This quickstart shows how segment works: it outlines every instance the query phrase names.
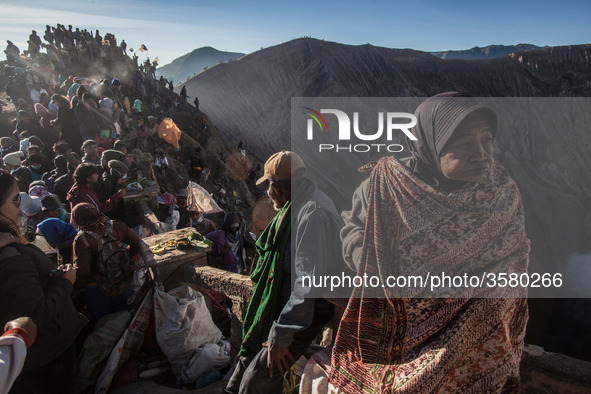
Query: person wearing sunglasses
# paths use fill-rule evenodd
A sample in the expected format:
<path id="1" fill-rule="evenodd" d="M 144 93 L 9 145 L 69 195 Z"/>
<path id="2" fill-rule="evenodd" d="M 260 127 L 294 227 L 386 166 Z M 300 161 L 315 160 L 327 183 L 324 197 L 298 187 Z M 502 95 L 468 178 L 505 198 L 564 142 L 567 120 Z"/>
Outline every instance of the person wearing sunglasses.
<path id="1" fill-rule="evenodd" d="M 0 326 L 4 326 L 7 322 L 22 316 L 30 316 L 38 326 L 37 342 L 29 350 L 21 375 L 14 382 L 13 388 L 14 392 L 32 392 L 65 393 L 72 392 L 73 378 L 71 371 L 75 369 L 76 353 L 74 341 L 87 322 L 86 318 L 78 314 L 71 299 L 73 284 L 76 279 L 76 270 L 70 266 L 61 266 L 56 268 L 43 252 L 31 244 L 25 244 L 19 230 L 20 218 L 22 214 L 20 196 L 16 180 L 13 176 L 5 172 L 0 172 L 0 255 Z"/>

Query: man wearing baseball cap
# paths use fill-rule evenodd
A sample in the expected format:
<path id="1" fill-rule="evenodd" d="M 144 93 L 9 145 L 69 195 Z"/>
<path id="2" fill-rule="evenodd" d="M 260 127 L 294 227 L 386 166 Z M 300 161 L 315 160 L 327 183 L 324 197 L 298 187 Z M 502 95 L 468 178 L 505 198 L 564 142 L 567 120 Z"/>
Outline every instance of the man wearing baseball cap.
<path id="1" fill-rule="evenodd" d="M 264 176 L 257 181 L 257 185 L 267 182 L 269 195 L 278 213 L 257 239 L 256 246 L 259 258 L 252 272 L 253 292 L 243 325 L 243 340 L 235 370 L 225 389 L 224 393 L 281 392 L 284 372 L 288 370 L 303 353 L 333 315 L 335 307 L 323 298 L 305 298 L 311 290 L 302 286 L 302 276 L 324 275 L 329 265 L 342 254 L 339 233 L 343 223 L 330 198 L 318 189 L 315 183 L 308 178 L 305 164 L 299 154 L 289 151 L 281 151 L 271 156 L 264 165 Z"/>

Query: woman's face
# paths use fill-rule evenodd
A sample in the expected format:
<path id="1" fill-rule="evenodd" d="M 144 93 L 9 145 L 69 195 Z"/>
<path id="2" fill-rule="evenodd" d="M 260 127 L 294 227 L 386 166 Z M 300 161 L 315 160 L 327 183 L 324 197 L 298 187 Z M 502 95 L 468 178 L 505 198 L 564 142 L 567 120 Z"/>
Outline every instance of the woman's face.
<path id="1" fill-rule="evenodd" d="M 480 115 L 466 118 L 456 129 L 451 137 L 442 150 L 440 156 L 440 164 L 441 170 L 445 177 L 451 180 L 466 182 L 479 182 L 493 165 L 493 132 L 486 118 Z"/>
<path id="2" fill-rule="evenodd" d="M 19 190 L 16 182 L 14 182 L 11 187 L 11 189 L 6 200 L 0 207 L 0 222 L 10 225 L 14 225 L 19 223 L 19 218 L 22 214 L 20 206 L 20 199 Z"/>

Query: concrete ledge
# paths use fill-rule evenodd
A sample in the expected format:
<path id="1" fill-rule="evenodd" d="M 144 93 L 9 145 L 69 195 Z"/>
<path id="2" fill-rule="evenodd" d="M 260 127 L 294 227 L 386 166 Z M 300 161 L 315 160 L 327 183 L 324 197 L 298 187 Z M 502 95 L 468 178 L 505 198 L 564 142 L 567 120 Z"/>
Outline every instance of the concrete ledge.
<path id="1" fill-rule="evenodd" d="M 591 362 L 576 359 L 560 354 L 547 352 L 542 348 L 538 346 L 526 344 L 524 350 L 520 368 L 521 376 L 521 393 L 591 393 Z"/>
<path id="2" fill-rule="evenodd" d="M 182 276 L 184 281 L 194 283 L 200 286 L 203 286 L 225 295 L 231 299 L 233 305 L 232 311 L 239 321 L 243 321 L 252 293 L 252 285 L 250 277 L 207 266 L 201 266 L 189 265 L 182 267 L 183 271 Z"/>

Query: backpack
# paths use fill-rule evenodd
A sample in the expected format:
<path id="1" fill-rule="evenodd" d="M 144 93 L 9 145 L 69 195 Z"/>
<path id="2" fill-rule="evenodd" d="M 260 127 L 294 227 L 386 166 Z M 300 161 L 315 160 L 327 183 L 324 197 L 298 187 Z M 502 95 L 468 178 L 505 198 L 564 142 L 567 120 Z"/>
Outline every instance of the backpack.
<path id="1" fill-rule="evenodd" d="M 105 296 L 114 297 L 121 295 L 129 286 L 133 277 L 134 270 L 132 266 L 130 253 L 124 244 L 113 236 L 112 230 L 113 224 L 110 220 L 105 223 L 105 233 L 102 237 L 94 232 L 86 232 L 98 241 L 99 249 L 99 255 L 97 268 L 99 289 Z"/>

